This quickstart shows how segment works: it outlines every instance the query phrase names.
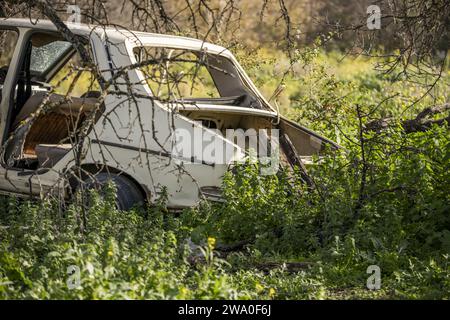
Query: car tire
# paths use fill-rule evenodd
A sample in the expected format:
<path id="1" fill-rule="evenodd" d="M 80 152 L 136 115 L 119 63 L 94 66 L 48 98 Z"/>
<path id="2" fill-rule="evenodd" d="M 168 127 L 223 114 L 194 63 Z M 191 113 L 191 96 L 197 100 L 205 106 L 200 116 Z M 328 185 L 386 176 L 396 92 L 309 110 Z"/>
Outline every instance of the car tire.
<path id="1" fill-rule="evenodd" d="M 112 173 L 102 172 L 95 175 L 95 177 L 90 177 L 84 181 L 84 190 L 96 190 L 101 194 L 107 184 L 111 181 L 115 184 L 117 190 L 116 195 L 116 205 L 117 209 L 122 210 L 129 210 L 135 207 L 144 207 L 145 199 L 140 189 L 136 185 L 136 184 L 126 177 L 122 175 Z"/>

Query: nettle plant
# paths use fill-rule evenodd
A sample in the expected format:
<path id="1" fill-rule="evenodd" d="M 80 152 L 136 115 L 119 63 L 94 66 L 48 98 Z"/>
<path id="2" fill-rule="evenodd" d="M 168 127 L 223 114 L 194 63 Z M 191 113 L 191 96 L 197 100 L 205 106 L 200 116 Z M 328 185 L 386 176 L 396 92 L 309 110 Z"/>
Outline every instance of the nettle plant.
<path id="1" fill-rule="evenodd" d="M 0 234 L 0 298 L 74 298 L 79 299 L 144 298 L 156 299 L 183 298 L 236 298 L 248 294 L 238 292 L 227 284 L 226 277 L 223 273 L 223 262 L 213 255 L 214 241 L 210 240 L 200 251 L 205 263 L 193 268 L 188 259 L 192 252 L 176 230 L 180 225 L 175 221 L 162 219 L 162 207 L 154 207 L 145 212 L 141 210 L 121 211 L 114 208 L 115 190 L 112 185 L 101 194 L 92 193 L 91 204 L 82 223 L 81 208 L 78 204 L 71 205 L 63 212 L 58 211 L 57 204 L 48 202 L 44 203 L 19 202 L 10 198 L 3 198 L 3 208 L 0 218 L 1 224 L 6 230 Z M 77 270 L 75 274 L 68 270 Z"/>

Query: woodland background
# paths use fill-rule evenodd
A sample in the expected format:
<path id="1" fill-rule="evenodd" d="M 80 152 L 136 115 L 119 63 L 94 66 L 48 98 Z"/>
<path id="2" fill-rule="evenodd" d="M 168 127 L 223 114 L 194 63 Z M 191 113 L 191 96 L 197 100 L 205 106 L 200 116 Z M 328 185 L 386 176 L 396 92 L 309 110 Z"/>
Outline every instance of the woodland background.
<path id="1" fill-rule="evenodd" d="M 113 24 L 136 30 L 192 36 L 221 44 L 232 51 L 267 98 L 283 87 L 277 100 L 283 114 L 319 132 L 342 145 L 346 151 L 333 154 L 309 170 L 315 186 L 312 190 L 303 185 L 300 179 L 284 172 L 274 176 L 259 176 L 254 166 L 242 166 L 236 175 L 225 176 L 224 186 L 226 202 L 222 204 L 203 203 L 178 215 L 167 214 L 163 196 L 156 205 L 143 210 L 120 212 L 113 207 L 114 187 L 110 188 L 106 199 L 98 198 L 87 214 L 87 224 L 82 226 L 79 206 L 71 205 L 61 214 L 58 203 L 51 200 L 25 201 L 9 197 L 2 198 L 0 214 L 0 298 L 65 299 L 356 299 L 446 299 L 450 298 L 450 137 L 448 129 L 450 72 L 448 58 L 450 4 L 445 0 L 375 1 L 313 0 L 219 1 L 194 0 L 66 1 L 49 1 L 2 1 L 0 14 L 67 19 L 66 4 L 78 4 L 82 9 L 82 22 Z M 375 264 L 381 268 L 381 289 L 367 290 L 367 267 Z M 377 4 L 381 10 L 381 29 L 367 29 L 367 6 Z M 80 266 L 81 287 L 71 290 L 67 287 L 69 265 Z"/>

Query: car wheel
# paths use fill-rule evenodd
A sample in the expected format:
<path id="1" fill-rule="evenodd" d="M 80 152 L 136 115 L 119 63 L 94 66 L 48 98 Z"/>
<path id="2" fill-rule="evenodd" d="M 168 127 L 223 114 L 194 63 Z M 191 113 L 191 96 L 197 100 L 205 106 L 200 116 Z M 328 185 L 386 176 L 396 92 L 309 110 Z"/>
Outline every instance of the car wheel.
<path id="1" fill-rule="evenodd" d="M 106 186 L 110 181 L 114 183 L 117 189 L 116 196 L 116 205 L 117 209 L 122 210 L 129 210 L 134 207 L 141 207 L 144 205 L 145 201 L 144 197 L 141 191 L 134 182 L 124 176 L 112 173 L 101 172 L 95 175 L 95 177 L 91 177 L 85 180 L 84 185 L 84 190 L 94 190 L 98 191 L 101 195 Z"/>

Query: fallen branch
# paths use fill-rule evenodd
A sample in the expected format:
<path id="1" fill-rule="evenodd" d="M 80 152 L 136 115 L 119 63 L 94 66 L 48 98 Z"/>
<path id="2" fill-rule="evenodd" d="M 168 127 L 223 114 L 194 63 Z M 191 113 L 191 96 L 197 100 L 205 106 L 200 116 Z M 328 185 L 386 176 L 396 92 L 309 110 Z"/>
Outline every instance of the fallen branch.
<path id="1" fill-rule="evenodd" d="M 405 133 L 422 132 L 427 130 L 431 128 L 435 124 L 440 126 L 446 123 L 450 123 L 450 115 L 444 118 L 436 119 L 426 119 L 432 116 L 438 114 L 443 113 L 450 110 L 450 103 L 444 103 L 446 104 L 434 106 L 426 108 L 417 115 L 415 119 L 404 120 L 400 122 L 401 125 Z M 372 121 L 366 124 L 364 130 L 367 131 L 374 131 L 379 132 L 388 128 L 392 126 L 398 119 L 391 117 L 389 118 L 385 118 Z"/>

